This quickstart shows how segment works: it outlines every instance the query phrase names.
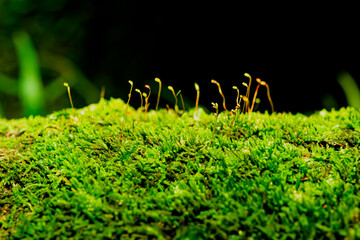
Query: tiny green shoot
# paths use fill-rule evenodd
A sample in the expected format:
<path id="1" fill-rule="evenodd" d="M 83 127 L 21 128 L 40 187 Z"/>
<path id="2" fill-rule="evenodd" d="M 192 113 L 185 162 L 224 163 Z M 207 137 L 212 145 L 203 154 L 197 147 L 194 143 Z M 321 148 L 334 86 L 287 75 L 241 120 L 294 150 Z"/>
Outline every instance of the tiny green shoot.
<path id="1" fill-rule="evenodd" d="M 266 86 L 267 90 L 267 94 L 268 98 L 269 101 L 271 106 L 272 112 L 274 112 L 274 108 L 273 103 L 270 96 L 270 90 L 268 84 L 264 81 L 260 80 L 262 79 L 257 78 L 256 80 L 258 83 L 257 87 L 255 91 L 253 99 L 252 104 L 250 111 L 251 113 L 253 110 L 254 106 L 256 99 L 256 98 L 260 85 L 265 86 Z"/>
<path id="2" fill-rule="evenodd" d="M 159 78 L 155 78 L 155 81 L 159 83 L 159 87 L 157 100 L 156 107 L 156 112 L 158 109 L 160 98 L 161 92 L 161 88 L 162 84 L 161 86 L 161 80 Z"/>
<path id="3" fill-rule="evenodd" d="M 195 108 L 195 112 L 197 112 L 198 105 L 199 103 L 200 89 L 198 84 L 196 83 L 194 83 L 195 89 L 197 93 L 196 98 Z"/>
<path id="4" fill-rule="evenodd" d="M 237 86 L 233 86 L 233 89 L 237 91 L 237 95 L 236 102 L 235 110 L 232 110 L 232 112 L 234 115 L 233 122 L 232 120 L 231 126 L 234 127 L 236 118 L 237 117 L 237 113 L 239 110 L 240 106 L 240 102 L 242 98 L 240 98 L 239 88 L 238 90 Z"/>
<path id="5" fill-rule="evenodd" d="M 240 95 L 240 98 L 244 101 L 244 105 L 243 106 L 247 105 L 247 104 L 249 100 L 246 96 Z M 243 110 L 244 112 L 244 107 Z M 245 108 L 245 110 L 246 110 L 246 109 Z"/>
<path id="6" fill-rule="evenodd" d="M 219 110 L 218 105 L 217 103 L 212 103 L 212 107 L 217 111 L 213 114 L 215 114 L 215 121 L 213 129 L 212 134 L 211 140 L 209 145 L 210 147 L 212 143 L 214 138 L 216 127 L 216 125 L 217 123 Z"/>
<path id="7" fill-rule="evenodd" d="M 100 99 L 104 99 L 105 95 L 105 86 L 102 86 L 100 94 Z"/>
<path id="8" fill-rule="evenodd" d="M 145 85 L 145 87 L 149 89 L 149 93 L 146 97 L 145 95 L 145 114 L 148 110 L 148 108 L 150 104 L 148 101 L 151 94 L 151 89 L 149 85 Z"/>
<path id="9" fill-rule="evenodd" d="M 123 118 L 122 123 L 121 131 L 119 137 L 119 143 L 121 146 L 122 136 L 123 130 L 124 128 L 127 115 L 128 108 L 131 97 L 131 95 L 133 87 L 133 82 L 130 80 L 128 81 L 131 86 L 128 96 L 128 100 L 126 105 Z"/>
<path id="10" fill-rule="evenodd" d="M 233 115 L 233 119 L 231 123 L 230 127 L 234 128 L 236 119 L 237 117 L 237 113 L 239 108 L 238 107 L 237 105 L 235 108 L 235 110 L 233 109 L 230 111 L 232 112 L 234 116 Z"/>
<path id="11" fill-rule="evenodd" d="M 135 89 L 135 91 L 139 93 L 141 100 L 140 113 L 142 111 L 143 107 L 143 96 L 140 90 L 139 89 Z"/>
<path id="12" fill-rule="evenodd" d="M 178 108 L 177 103 L 177 95 L 176 95 L 173 87 L 172 86 L 168 86 L 168 89 L 172 92 L 175 99 L 175 104 L 174 107 L 176 113 Z"/>
<path id="13" fill-rule="evenodd" d="M 149 105 L 147 103 L 148 95 L 144 92 L 143 91 L 142 95 L 145 100 L 144 113 L 145 111 L 145 118 L 147 115 L 147 107 L 145 106 Z"/>
<path id="14" fill-rule="evenodd" d="M 228 111 L 227 110 L 225 102 L 225 97 L 221 89 L 221 86 L 220 85 L 216 80 L 212 79 L 211 82 L 212 83 L 217 85 L 218 86 L 218 90 L 223 99 L 223 106 L 224 110 Z"/>
<path id="15" fill-rule="evenodd" d="M 186 109 L 185 111 L 185 106 L 183 98 L 181 92 L 181 90 L 176 94 L 181 96 L 180 97 L 182 103 L 183 109 L 183 113 L 185 113 Z"/>
<path id="16" fill-rule="evenodd" d="M 244 73 L 244 76 L 249 78 L 249 84 L 247 85 L 246 86 L 243 82 L 243 85 L 247 87 L 247 89 L 246 96 L 248 100 L 250 97 L 250 90 L 252 79 L 250 74 L 246 73 Z M 248 102 L 246 102 L 245 111 L 247 112 L 249 111 L 249 107 Z"/>
<path id="17" fill-rule="evenodd" d="M 253 98 L 252 103 L 250 110 L 251 113 L 253 110 L 256 98 L 256 96 L 257 96 L 260 85 L 265 85 L 263 81 L 262 82 L 260 78 L 256 78 L 256 82 L 258 82 L 258 84 L 255 91 Z"/>
<path id="18" fill-rule="evenodd" d="M 268 99 L 270 103 L 272 111 L 271 113 L 275 112 L 274 111 L 274 106 L 272 100 L 270 96 L 270 91 L 269 86 L 266 82 L 265 85 L 267 89 L 267 93 Z"/>
<path id="19" fill-rule="evenodd" d="M 71 95 L 70 88 L 69 84 L 66 82 L 65 81 L 64 85 L 67 89 L 68 94 L 72 109 L 74 109 L 73 103 Z"/>
<path id="20" fill-rule="evenodd" d="M 245 103 L 244 103 L 242 111 L 243 113 L 248 112 L 248 105 Z M 248 90 L 249 89 L 247 84 L 244 82 L 241 84 L 247 88 L 247 92 Z"/>
<path id="21" fill-rule="evenodd" d="M 238 88 L 236 87 L 238 86 L 233 86 L 232 88 L 237 91 L 236 104 L 236 106 L 239 106 L 240 104 L 239 100 L 240 98 L 240 93 Z"/>

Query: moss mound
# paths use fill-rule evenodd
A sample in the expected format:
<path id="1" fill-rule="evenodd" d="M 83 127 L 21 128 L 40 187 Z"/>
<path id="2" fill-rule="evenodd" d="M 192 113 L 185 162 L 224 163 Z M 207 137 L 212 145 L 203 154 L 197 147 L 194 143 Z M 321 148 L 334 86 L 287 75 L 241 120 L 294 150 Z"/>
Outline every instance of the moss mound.
<path id="1" fill-rule="evenodd" d="M 199 109 L 196 114 L 191 110 L 178 117 L 173 111 L 162 110 L 145 113 L 130 108 L 120 146 L 119 138 L 125 106 L 124 101 L 112 99 L 77 110 L 66 109 L 48 116 L 6 121 L 0 119 L 0 238 L 37 239 L 69 238 L 78 239 L 313 239 L 360 239 L 360 152 L 360 110 L 349 108 L 329 112 L 322 111 L 311 116 L 284 114 L 264 114 L 256 113 L 239 115 L 234 123 L 234 116 L 226 112 L 219 114 L 213 141 L 211 142 L 215 116 Z"/>

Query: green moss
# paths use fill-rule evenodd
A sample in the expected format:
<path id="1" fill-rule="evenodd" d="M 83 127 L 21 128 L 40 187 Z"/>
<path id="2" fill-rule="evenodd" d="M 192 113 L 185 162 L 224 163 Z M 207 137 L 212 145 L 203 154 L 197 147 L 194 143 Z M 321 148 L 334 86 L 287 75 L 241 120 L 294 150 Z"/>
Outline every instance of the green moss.
<path id="1" fill-rule="evenodd" d="M 6 121 L 0 119 L 0 236 L 4 238 L 33 239 L 57 238 L 90 239 L 246 239 L 337 239 L 341 238 L 354 239 L 360 238 L 359 182 L 360 168 L 360 110 L 349 108 L 329 112 L 322 111 L 308 117 L 303 115 L 254 113 L 240 115 L 233 127 L 233 116 L 226 112 L 219 113 L 214 140 L 210 146 L 215 116 L 198 109 L 195 120 L 193 109 L 180 116 L 165 110 L 140 112 L 130 108 L 122 139 L 119 145 L 119 136 L 125 105 L 123 101 L 112 99 L 77 110 L 66 109 L 48 116 Z"/>

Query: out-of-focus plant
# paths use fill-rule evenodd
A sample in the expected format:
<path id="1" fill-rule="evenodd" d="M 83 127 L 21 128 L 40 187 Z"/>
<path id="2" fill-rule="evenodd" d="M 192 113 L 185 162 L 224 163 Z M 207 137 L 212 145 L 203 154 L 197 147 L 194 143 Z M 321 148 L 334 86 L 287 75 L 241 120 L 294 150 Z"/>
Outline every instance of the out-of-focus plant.
<path id="1" fill-rule="evenodd" d="M 18 94 L 26 116 L 43 114 L 44 110 L 44 90 L 39 67 L 37 55 L 34 47 L 27 33 L 22 31 L 14 34 L 13 39 L 18 58 L 19 66 Z"/>
<path id="2" fill-rule="evenodd" d="M 77 96 L 81 96 L 82 100 L 81 104 L 94 102 L 98 97 L 96 86 L 90 83 L 74 62 L 78 62 L 81 57 L 83 42 L 86 31 L 83 26 L 92 14 L 91 9 L 92 3 L 80 2 L 75 3 L 69 0 L 61 0 L 57 1 L 47 0 L 40 1 L 24 0 L 15 1 L 5 0 L 0 0 L 0 116 L 17 117 L 25 115 L 46 113 L 65 106 L 59 97 L 67 94 L 62 87 L 64 80 L 73 86 Z M 52 62 L 46 62 L 50 57 Z"/>
<path id="3" fill-rule="evenodd" d="M 0 74 L 0 91 L 10 95 L 17 95 L 19 98 L 24 112 L 26 116 L 33 115 L 43 114 L 44 108 L 44 94 L 39 65 L 37 55 L 35 49 L 29 36 L 26 32 L 20 31 L 13 34 L 13 40 L 18 59 L 19 76 L 17 81 L 3 74 Z M 1 110 L 1 115 L 3 115 Z"/>
<path id="4" fill-rule="evenodd" d="M 87 104 L 94 102 L 99 99 L 99 91 L 72 62 L 64 57 L 46 52 L 37 53 L 28 34 L 23 31 L 13 34 L 13 41 L 18 58 L 19 76 L 18 80 L 13 79 L 5 75 L 0 73 L 0 92 L 10 95 L 18 96 L 20 100 L 25 116 L 44 114 L 45 103 L 50 104 L 66 93 L 61 86 L 65 82 L 71 82 L 77 93 L 84 98 Z M 58 77 L 54 79 L 44 87 L 41 77 L 41 67 L 57 73 Z M 4 116 L 2 109 L 0 109 L 0 116 Z M 37 54 L 41 62 L 39 63 Z"/>
<path id="5" fill-rule="evenodd" d="M 338 75 L 338 82 L 342 88 L 345 94 L 347 101 L 348 105 L 352 107 L 360 108 L 360 90 L 353 77 L 347 72 L 343 72 Z"/>

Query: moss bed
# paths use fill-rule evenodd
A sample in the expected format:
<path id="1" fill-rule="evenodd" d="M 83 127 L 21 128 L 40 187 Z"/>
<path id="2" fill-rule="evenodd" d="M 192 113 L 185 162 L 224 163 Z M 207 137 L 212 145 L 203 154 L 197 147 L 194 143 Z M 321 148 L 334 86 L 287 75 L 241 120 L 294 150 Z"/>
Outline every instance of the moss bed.
<path id="1" fill-rule="evenodd" d="M 0 239 L 210 239 L 360 239 L 360 152 L 360 111 L 353 108 L 344 108 L 337 111 L 320 111 L 310 116 L 281 113 L 270 114 L 264 113 L 238 114 L 233 126 L 234 116 L 225 111 L 219 114 L 212 143 L 212 133 L 215 122 L 215 114 L 207 114 L 201 109 L 188 111 L 180 116 L 174 112 L 163 109 L 146 113 L 129 108 L 121 143 L 119 138 L 125 106 L 124 101 L 111 98 L 81 109 L 65 109 L 47 116 L 13 120 L 0 119 Z"/>

